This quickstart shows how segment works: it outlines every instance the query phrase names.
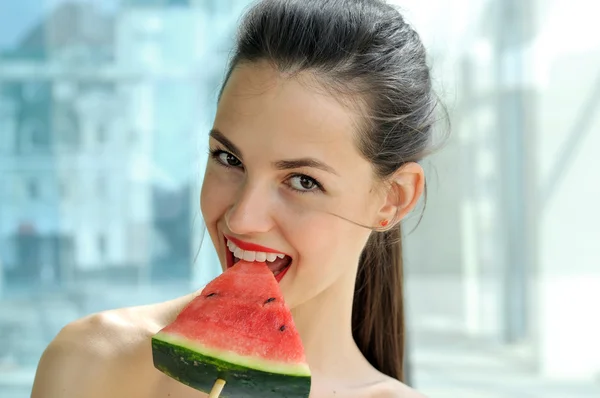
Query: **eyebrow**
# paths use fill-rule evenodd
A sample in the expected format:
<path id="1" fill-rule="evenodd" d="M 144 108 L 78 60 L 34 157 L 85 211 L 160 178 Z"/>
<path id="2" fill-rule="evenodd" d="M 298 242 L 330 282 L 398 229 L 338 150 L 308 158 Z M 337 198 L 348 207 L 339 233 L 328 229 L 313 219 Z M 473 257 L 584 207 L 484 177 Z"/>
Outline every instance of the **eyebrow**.
<path id="1" fill-rule="evenodd" d="M 277 161 L 273 163 L 275 167 L 280 170 L 294 169 L 299 168 L 307 167 L 316 168 L 330 173 L 335 175 L 339 175 L 333 168 L 322 162 L 316 159 L 307 157 L 305 158 L 287 160 L 283 160 Z"/>
<path id="2" fill-rule="evenodd" d="M 305 167 L 316 168 L 335 175 L 339 175 L 332 167 L 314 158 L 308 157 L 285 160 L 281 160 L 273 162 L 274 167 L 279 170 L 284 170 L 301 168 Z M 230 152 L 241 160 L 243 157 L 240 149 L 227 138 L 225 137 L 223 133 L 216 129 L 211 129 L 209 135 L 211 137 L 220 142 Z"/>
<path id="3" fill-rule="evenodd" d="M 216 129 L 211 129 L 209 135 L 211 137 L 220 142 L 230 152 L 241 160 L 243 158 L 240 149 L 227 138 L 223 134 L 223 133 Z"/>

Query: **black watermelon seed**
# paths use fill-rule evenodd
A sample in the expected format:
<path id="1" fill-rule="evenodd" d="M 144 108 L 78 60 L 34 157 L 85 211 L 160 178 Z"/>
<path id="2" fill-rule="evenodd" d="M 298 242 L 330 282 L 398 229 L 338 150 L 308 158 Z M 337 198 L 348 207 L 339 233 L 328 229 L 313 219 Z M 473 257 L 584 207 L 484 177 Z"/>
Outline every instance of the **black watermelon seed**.
<path id="1" fill-rule="evenodd" d="M 266 304 L 272 302 L 276 300 L 276 299 L 272 297 L 268 299 L 267 299 L 264 304 Z"/>
<path id="2" fill-rule="evenodd" d="M 286 327 L 287 326 L 283 325 L 278 329 L 283 332 L 286 328 Z"/>
<path id="3" fill-rule="evenodd" d="M 211 297 L 217 295 L 217 293 L 215 292 L 211 293 L 205 297 L 208 297 L 206 298 Z"/>

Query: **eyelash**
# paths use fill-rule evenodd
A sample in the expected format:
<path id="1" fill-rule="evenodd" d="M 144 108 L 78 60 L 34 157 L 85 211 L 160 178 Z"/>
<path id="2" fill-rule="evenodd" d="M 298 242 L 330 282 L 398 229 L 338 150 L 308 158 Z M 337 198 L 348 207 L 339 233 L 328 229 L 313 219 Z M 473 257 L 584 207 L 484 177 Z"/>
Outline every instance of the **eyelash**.
<path id="1" fill-rule="evenodd" d="M 286 181 L 292 178 L 299 177 L 309 179 L 316 187 L 316 189 L 308 190 L 301 190 L 294 188 L 290 185 L 286 184 L 289 189 L 293 191 L 301 194 L 316 193 L 319 191 L 324 193 L 325 191 L 321 183 L 314 178 L 305 174 L 294 173 L 290 175 L 286 178 Z M 243 165 L 239 166 L 234 166 L 227 164 L 223 163 L 220 159 L 220 155 L 226 154 L 235 158 L 241 163 L 241 161 L 234 155 L 229 152 L 219 149 L 212 149 L 209 151 L 209 155 L 213 161 L 214 161 L 219 165 L 226 168 L 242 168 L 243 170 Z"/>

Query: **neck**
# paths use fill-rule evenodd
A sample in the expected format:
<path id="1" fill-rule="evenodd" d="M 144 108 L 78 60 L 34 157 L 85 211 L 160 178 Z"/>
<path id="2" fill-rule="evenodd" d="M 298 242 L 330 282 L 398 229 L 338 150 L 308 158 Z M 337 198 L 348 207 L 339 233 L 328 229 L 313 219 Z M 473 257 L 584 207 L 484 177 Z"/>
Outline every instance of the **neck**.
<path id="1" fill-rule="evenodd" d="M 313 374 L 317 374 L 322 378 L 359 380 L 364 377 L 364 371 L 366 362 L 355 342 L 352 335 L 352 309 L 354 290 L 354 273 L 347 272 L 328 288 L 312 299 L 292 309 L 294 321 L 302 339 L 307 359 Z"/>

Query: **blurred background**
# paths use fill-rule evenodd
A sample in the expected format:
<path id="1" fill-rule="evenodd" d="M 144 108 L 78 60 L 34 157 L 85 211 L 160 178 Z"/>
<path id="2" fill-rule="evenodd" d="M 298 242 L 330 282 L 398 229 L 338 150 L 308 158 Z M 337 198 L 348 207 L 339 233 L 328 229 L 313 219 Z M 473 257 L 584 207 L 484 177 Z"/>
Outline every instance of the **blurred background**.
<path id="1" fill-rule="evenodd" d="M 417 28 L 429 49 L 437 89 L 449 111 L 453 131 L 445 148 L 425 162 L 430 192 L 424 218 L 413 232 L 418 216 L 406 220 L 406 273 L 409 332 L 409 384 L 433 398 L 569 398 L 600 397 L 600 156 L 600 37 L 593 3 L 582 0 L 398 0 L 408 20 Z M 0 0 L 0 398 L 28 398 L 38 360 L 46 345 L 66 323 L 95 311 L 167 300 L 194 291 L 220 272 L 208 236 L 200 251 L 204 228 L 199 212 L 199 194 L 206 157 L 206 137 L 215 109 L 215 100 L 232 44 L 234 30 L 248 0 Z"/>

